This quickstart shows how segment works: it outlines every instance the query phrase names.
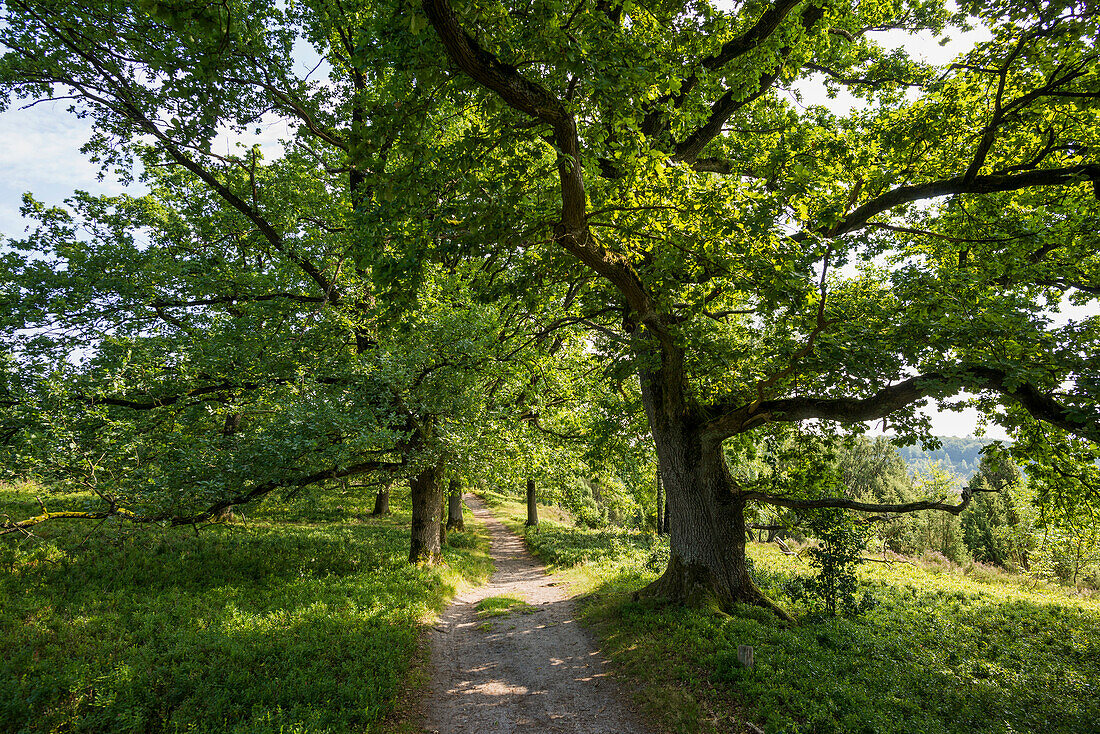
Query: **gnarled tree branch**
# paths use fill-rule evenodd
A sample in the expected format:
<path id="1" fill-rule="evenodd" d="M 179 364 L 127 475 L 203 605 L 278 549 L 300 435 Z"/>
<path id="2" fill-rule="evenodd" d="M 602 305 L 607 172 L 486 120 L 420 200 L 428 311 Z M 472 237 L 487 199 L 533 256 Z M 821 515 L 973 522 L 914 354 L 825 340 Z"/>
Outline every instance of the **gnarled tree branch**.
<path id="1" fill-rule="evenodd" d="M 1018 404 L 1034 417 L 1087 440 L 1100 441 L 1100 414 L 1060 403 L 1049 394 L 1028 383 L 1015 383 L 1005 371 L 985 366 L 963 366 L 953 373 L 930 373 L 914 377 L 885 388 L 866 398 L 818 398 L 802 396 L 763 401 L 753 407 L 753 403 L 736 406 L 711 406 L 711 410 L 722 414 L 701 426 L 702 435 L 715 442 L 769 422 L 795 422 L 814 419 L 851 423 L 881 419 L 916 402 L 929 397 L 941 397 L 967 389 L 997 392 Z M 946 383 L 953 383 L 953 388 L 944 387 Z"/>
<path id="2" fill-rule="evenodd" d="M 755 501 L 767 504 L 795 509 L 811 509 L 834 508 L 877 513 L 901 514 L 929 510 L 945 511 L 958 516 L 968 506 L 976 492 L 993 492 L 997 490 L 984 490 L 964 487 L 959 504 L 951 504 L 937 500 L 925 500 L 907 503 L 891 504 L 868 503 L 846 498 L 834 498 L 802 499 L 751 491 L 740 493 L 737 498 L 744 501 Z"/>

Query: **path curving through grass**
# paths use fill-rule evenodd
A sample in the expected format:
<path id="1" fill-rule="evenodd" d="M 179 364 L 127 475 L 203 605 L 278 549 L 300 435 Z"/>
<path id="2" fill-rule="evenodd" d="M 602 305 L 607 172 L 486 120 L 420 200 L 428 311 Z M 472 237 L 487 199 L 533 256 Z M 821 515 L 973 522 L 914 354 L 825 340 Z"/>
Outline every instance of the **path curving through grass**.
<path id="1" fill-rule="evenodd" d="M 426 702 L 425 730 L 440 734 L 510 734 L 514 732 L 573 732 L 589 734 L 644 734 L 650 730 L 628 704 L 589 634 L 578 624 L 575 606 L 567 590 L 547 575 L 545 567 L 529 554 L 520 538 L 506 529 L 476 496 L 464 497 L 473 514 L 489 528 L 496 571 L 487 584 L 460 595 L 442 616 L 432 633 L 432 660 L 434 672 Z"/>

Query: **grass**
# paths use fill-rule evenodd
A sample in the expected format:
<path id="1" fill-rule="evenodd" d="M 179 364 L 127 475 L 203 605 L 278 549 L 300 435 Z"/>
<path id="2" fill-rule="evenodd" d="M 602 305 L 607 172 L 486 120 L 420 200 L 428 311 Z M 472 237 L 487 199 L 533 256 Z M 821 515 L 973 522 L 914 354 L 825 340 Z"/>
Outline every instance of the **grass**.
<path id="1" fill-rule="evenodd" d="M 517 614 L 531 614 L 537 611 L 536 607 L 530 605 L 524 600 L 514 596 L 506 595 L 500 595 L 483 599 L 476 605 L 477 617 L 480 621 L 476 628 L 483 632 L 491 632 L 495 630 L 494 622 L 503 621 L 502 619 Z M 516 625 L 512 624 L 508 629 L 514 629 Z"/>
<path id="2" fill-rule="evenodd" d="M 536 612 L 537 608 L 529 604 L 525 600 L 509 595 L 501 595 L 492 597 L 487 597 L 476 604 L 477 616 L 482 619 L 487 618 L 503 617 L 518 613 L 529 614 Z"/>
<path id="3" fill-rule="evenodd" d="M 14 733 L 63 732 L 166 732 L 303 733 L 379 731 L 403 690 L 418 678 L 414 662 L 425 654 L 421 631 L 461 585 L 483 580 L 491 573 L 487 537 L 480 525 L 453 536 L 445 551 L 446 569 L 418 568 L 407 564 L 409 516 L 406 503 L 395 492 L 393 517 L 369 518 L 373 496 L 332 493 L 247 509 L 244 522 L 193 530 L 116 525 L 48 524 L 38 527 L 35 538 L 0 537 L 0 731 Z M 0 512 L 16 517 L 37 514 L 34 487 L 0 487 Z M 50 507 L 81 502 L 82 497 L 50 495 Z"/>
<path id="4" fill-rule="evenodd" d="M 674 732 L 746 732 L 746 720 L 772 733 L 880 732 L 945 734 L 957 732 L 1043 732 L 1047 734 L 1088 734 L 1100 731 L 1100 603 L 1054 587 L 1035 588 L 1028 578 L 999 575 L 982 582 L 955 569 L 929 569 L 907 564 L 864 564 L 860 583 L 878 602 L 863 618 L 815 619 L 783 595 L 785 581 L 810 569 L 769 546 L 754 544 L 750 549 L 759 583 L 775 599 L 801 618 L 796 625 L 783 625 L 761 608 L 742 607 L 731 615 L 632 601 L 632 593 L 656 577 L 662 552 L 651 536 L 619 530 L 593 531 L 550 522 L 525 535 L 533 551 L 587 595 L 583 613 L 648 714 Z M 757 665 L 749 671 L 737 665 L 737 646 L 753 645 Z M 513 528 L 523 513 L 504 501 L 495 505 Z"/>

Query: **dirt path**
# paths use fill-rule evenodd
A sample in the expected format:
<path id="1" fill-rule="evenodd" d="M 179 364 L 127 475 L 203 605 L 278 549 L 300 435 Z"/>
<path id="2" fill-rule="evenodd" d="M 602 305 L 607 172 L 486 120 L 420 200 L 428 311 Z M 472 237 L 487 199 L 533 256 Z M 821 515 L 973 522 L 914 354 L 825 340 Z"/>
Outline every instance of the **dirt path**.
<path id="1" fill-rule="evenodd" d="M 526 551 L 522 541 L 493 517 L 478 498 L 467 494 L 465 498 L 474 515 L 489 527 L 496 570 L 488 584 L 461 595 L 443 615 L 432 634 L 433 679 L 425 704 L 427 731 L 442 734 L 511 734 L 515 732 L 555 732 L 643 734 L 649 731 L 629 707 L 609 673 L 608 666 L 576 619 L 574 605 L 565 587 L 555 585 L 543 566 Z M 503 595 L 522 598 L 535 609 L 491 619 L 478 619 L 475 607 L 480 600 Z"/>

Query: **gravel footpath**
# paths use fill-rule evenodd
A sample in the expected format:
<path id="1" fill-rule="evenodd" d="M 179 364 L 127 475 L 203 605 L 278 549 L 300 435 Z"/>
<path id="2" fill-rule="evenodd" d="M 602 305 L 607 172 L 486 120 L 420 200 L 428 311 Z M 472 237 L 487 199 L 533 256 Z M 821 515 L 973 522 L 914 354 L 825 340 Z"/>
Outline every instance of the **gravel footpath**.
<path id="1" fill-rule="evenodd" d="M 609 673 L 609 664 L 598 652 L 589 634 L 576 621 L 575 606 L 565 587 L 557 585 L 524 547 L 523 541 L 494 518 L 477 496 L 465 495 L 466 503 L 491 532 L 491 552 L 496 569 L 489 582 L 458 597 L 431 632 L 433 676 L 425 702 L 425 731 L 437 734 L 511 734 L 515 732 L 573 732 L 589 734 L 646 734 L 651 731 L 631 708 Z M 480 600 L 503 595 L 522 598 L 535 609 L 479 621 L 475 607 Z"/>

